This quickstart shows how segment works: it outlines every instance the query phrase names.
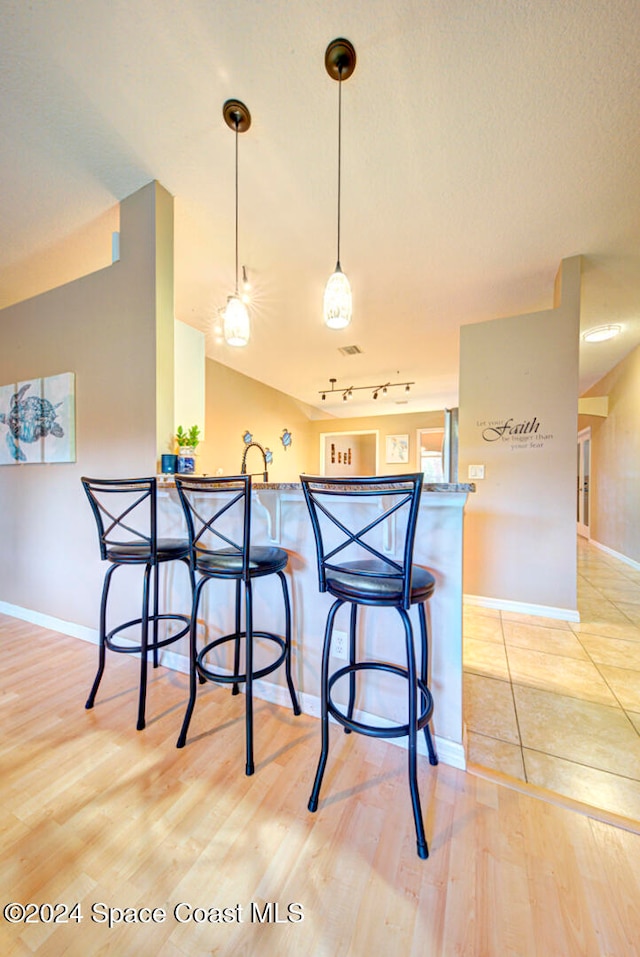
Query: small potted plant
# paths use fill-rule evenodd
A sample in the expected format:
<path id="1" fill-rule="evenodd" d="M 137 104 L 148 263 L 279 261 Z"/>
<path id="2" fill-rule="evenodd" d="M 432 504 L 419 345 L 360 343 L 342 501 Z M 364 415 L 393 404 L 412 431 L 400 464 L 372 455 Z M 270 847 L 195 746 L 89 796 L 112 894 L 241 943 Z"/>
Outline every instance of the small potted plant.
<path id="1" fill-rule="evenodd" d="M 178 454 L 177 469 L 178 473 L 191 473 L 195 472 L 195 460 L 196 450 L 200 441 L 200 430 L 197 425 L 193 425 L 186 432 L 181 425 L 178 428 L 175 436 L 178 447 Z"/>

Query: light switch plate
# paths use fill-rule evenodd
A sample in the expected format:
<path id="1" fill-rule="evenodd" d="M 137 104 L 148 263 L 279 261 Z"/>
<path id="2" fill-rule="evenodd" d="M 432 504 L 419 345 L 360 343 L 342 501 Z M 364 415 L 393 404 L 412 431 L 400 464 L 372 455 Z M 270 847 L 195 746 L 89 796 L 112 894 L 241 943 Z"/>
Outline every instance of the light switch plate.
<path id="1" fill-rule="evenodd" d="M 485 465 L 469 465 L 468 470 L 468 476 L 470 480 L 477 480 L 484 479 L 485 475 Z"/>

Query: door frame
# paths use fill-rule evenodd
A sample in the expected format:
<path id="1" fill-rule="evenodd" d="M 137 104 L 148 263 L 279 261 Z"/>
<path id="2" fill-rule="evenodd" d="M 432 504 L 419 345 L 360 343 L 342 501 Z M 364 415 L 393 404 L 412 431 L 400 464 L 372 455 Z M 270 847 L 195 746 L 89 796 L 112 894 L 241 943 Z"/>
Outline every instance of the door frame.
<path id="1" fill-rule="evenodd" d="M 326 440 L 332 438 L 338 438 L 343 439 L 347 436 L 356 435 L 371 435 L 375 436 L 375 474 L 380 474 L 380 434 L 378 429 L 363 429 L 359 430 L 351 429 L 345 429 L 341 431 L 333 430 L 330 432 L 321 432 L 319 436 L 319 464 L 320 462 L 319 474 L 323 477 L 326 473 Z"/>
<path id="2" fill-rule="evenodd" d="M 426 428 L 416 428 L 416 471 L 422 472 L 422 452 L 421 437 L 423 433 L 433 434 L 438 433 L 442 434 L 442 440 L 440 453 L 440 458 L 442 465 L 442 470 L 443 476 L 441 480 L 443 482 L 447 481 L 444 468 L 444 446 L 445 430 L 444 426 L 438 426 Z"/>
<path id="3" fill-rule="evenodd" d="M 592 485 L 591 450 L 591 426 L 578 431 L 577 458 L 577 534 L 590 540 L 591 495 Z M 585 461 L 587 466 L 585 471 Z"/>

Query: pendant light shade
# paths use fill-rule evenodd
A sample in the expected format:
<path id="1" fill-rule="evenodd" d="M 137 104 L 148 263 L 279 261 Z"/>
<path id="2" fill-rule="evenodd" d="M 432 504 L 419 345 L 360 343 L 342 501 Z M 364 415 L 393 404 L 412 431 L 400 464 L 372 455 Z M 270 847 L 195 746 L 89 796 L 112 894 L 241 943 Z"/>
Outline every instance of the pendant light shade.
<path id="1" fill-rule="evenodd" d="M 240 100 L 227 100 L 223 107 L 223 116 L 226 123 L 235 133 L 235 293 L 228 298 L 224 313 L 223 326 L 223 332 L 225 341 L 228 345 L 236 347 L 246 346 L 250 338 L 250 319 L 247 307 L 239 295 L 238 219 L 239 197 L 238 180 L 238 134 L 249 129 L 251 122 L 251 116 L 247 107 Z"/>
<path id="2" fill-rule="evenodd" d="M 355 69 L 356 59 L 355 49 L 349 40 L 339 38 L 330 43 L 325 53 L 325 67 L 330 77 L 338 82 L 338 179 L 337 202 L 337 258 L 335 270 L 328 280 L 324 295 L 324 321 L 329 329 L 344 329 L 350 324 L 352 317 L 352 295 L 349 280 L 342 270 L 340 263 L 341 190 L 341 142 L 342 118 L 341 95 L 342 81 L 348 79 Z"/>
<path id="3" fill-rule="evenodd" d="M 228 297 L 224 315 L 223 330 L 225 342 L 229 345 L 239 347 L 247 345 L 250 338 L 250 320 L 248 310 L 246 304 L 236 295 L 232 295 Z"/>
<path id="4" fill-rule="evenodd" d="M 343 329 L 350 324 L 352 316 L 352 295 L 349 280 L 339 267 L 330 277 L 325 288 L 324 297 L 324 322 L 330 329 Z"/>

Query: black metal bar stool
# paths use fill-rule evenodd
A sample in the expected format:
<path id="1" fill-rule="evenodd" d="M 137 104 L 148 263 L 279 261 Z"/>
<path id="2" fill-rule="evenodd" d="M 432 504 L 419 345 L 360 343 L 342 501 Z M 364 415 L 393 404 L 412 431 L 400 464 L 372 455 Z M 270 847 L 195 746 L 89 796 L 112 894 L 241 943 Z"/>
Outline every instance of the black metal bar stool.
<path id="1" fill-rule="evenodd" d="M 288 562 L 288 552 L 274 546 L 251 546 L 251 475 L 242 475 L 221 478 L 201 478 L 189 476 L 176 476 L 176 484 L 184 510 L 189 534 L 192 570 L 199 576 L 194 589 L 190 638 L 190 695 L 177 747 L 184 747 L 197 693 L 197 679 L 233 685 L 232 694 L 238 694 L 240 684 L 245 683 L 246 775 L 254 774 L 253 741 L 253 681 L 272 673 L 284 663 L 286 677 L 294 714 L 301 714 L 291 674 L 291 611 L 287 582 L 284 572 Z M 197 646 L 198 612 L 203 586 L 213 579 L 235 581 L 235 631 L 207 643 L 199 650 Z M 254 579 L 276 574 L 280 580 L 284 602 L 285 622 L 285 637 L 274 633 L 255 630 L 253 623 L 252 587 Z M 225 673 L 213 667 L 206 658 L 213 650 L 233 642 L 233 673 Z M 276 646 L 277 657 L 259 669 L 254 667 L 254 641 L 257 637 Z M 244 630 L 242 626 L 242 585 L 244 589 Z M 244 670 L 241 670 L 241 648 L 244 643 Z"/>
<path id="2" fill-rule="evenodd" d="M 322 744 L 320 758 L 308 807 L 311 812 L 316 811 L 329 748 L 329 715 L 343 725 L 346 733 L 353 731 L 379 738 L 408 737 L 408 775 L 419 857 L 426 858 L 428 854 L 417 781 L 417 733 L 424 730 L 430 763 L 435 766 L 438 761 L 429 726 L 433 710 L 433 699 L 428 686 L 428 638 L 425 603 L 434 591 L 435 579 L 426 569 L 413 565 L 413 552 L 423 476 L 418 474 L 348 478 L 300 476 L 315 536 L 320 592 L 328 592 L 336 599 L 328 612 L 322 656 L 321 698 Z M 359 606 L 389 607 L 396 609 L 403 624 L 406 666 L 368 659 L 358 660 L 356 633 Z M 354 716 L 358 679 L 374 672 L 382 672 L 403 678 L 407 685 L 407 722 L 383 727 L 358 721 Z M 350 604 L 349 655 L 347 665 L 330 672 L 331 645 L 336 614 L 343 604 Z M 340 706 L 332 698 L 332 688 L 342 678 L 348 679 L 348 704 Z M 418 673 L 413 629 L 409 613 L 411 605 L 417 605 L 420 637 Z M 398 640 L 392 635 L 387 640 L 390 646 Z"/>
<path id="3" fill-rule="evenodd" d="M 155 477 L 126 479 L 101 479 L 82 477 L 81 481 L 90 503 L 97 524 L 101 558 L 111 563 L 105 575 L 100 610 L 98 671 L 85 706 L 88 710 L 93 707 L 105 666 L 106 649 L 119 653 L 140 654 L 141 660 L 137 730 L 145 728 L 148 652 L 152 651 L 154 668 L 158 666 L 160 649 L 179 640 L 189 632 L 190 619 L 187 615 L 159 613 L 159 566 L 178 559 L 188 566 L 192 591 L 195 581 L 189 563 L 189 544 L 187 539 L 157 538 L 157 485 Z M 118 567 L 144 565 L 141 616 L 107 630 L 107 603 L 112 577 Z M 122 631 L 139 626 L 141 640 L 124 644 L 116 638 Z M 176 633 L 161 635 L 160 622 L 178 622 L 182 625 Z M 150 579 L 153 570 L 153 607 L 150 613 Z M 148 634 L 150 624 L 152 631 L 151 641 Z"/>

